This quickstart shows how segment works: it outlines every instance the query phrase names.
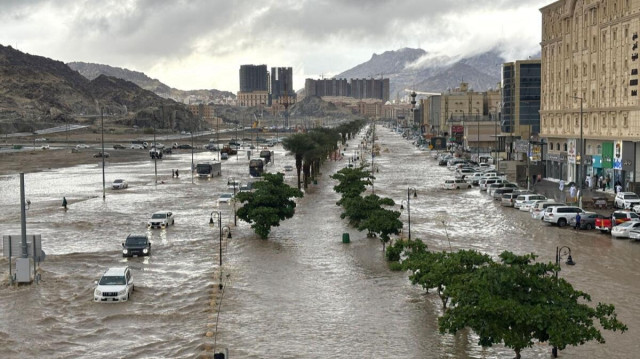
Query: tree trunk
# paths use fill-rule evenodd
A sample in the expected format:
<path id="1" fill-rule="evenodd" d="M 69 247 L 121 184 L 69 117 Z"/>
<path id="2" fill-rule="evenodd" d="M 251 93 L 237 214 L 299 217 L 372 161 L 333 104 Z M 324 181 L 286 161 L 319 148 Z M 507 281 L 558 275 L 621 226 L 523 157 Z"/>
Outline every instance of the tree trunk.
<path id="1" fill-rule="evenodd" d="M 516 355 L 515 359 L 521 359 L 520 349 L 518 348 L 514 349 L 514 350 L 516 354 Z"/>

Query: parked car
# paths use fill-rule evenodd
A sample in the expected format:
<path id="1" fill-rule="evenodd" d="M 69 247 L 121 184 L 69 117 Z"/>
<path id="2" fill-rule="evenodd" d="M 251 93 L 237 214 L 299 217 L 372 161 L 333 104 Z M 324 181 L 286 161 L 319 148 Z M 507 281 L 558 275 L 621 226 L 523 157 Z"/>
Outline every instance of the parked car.
<path id="1" fill-rule="evenodd" d="M 156 212 L 152 214 L 151 218 L 146 225 L 150 228 L 165 228 L 171 225 L 175 224 L 174 218 L 174 214 L 169 211 L 159 211 L 161 212 Z"/>
<path id="2" fill-rule="evenodd" d="M 131 295 L 134 290 L 134 284 L 131 269 L 125 266 L 126 267 L 113 267 L 109 268 L 104 272 L 99 281 L 96 282 L 97 286 L 94 291 L 94 302 L 124 302 L 129 300 Z"/>
<path id="3" fill-rule="evenodd" d="M 221 193 L 217 200 L 217 204 L 219 205 L 223 203 L 226 204 L 230 203 L 233 197 L 233 194 L 231 193 Z"/>
<path id="4" fill-rule="evenodd" d="M 74 147 L 77 149 L 87 149 L 91 147 L 85 144 L 78 144 Z"/>
<path id="5" fill-rule="evenodd" d="M 293 171 L 293 166 L 289 165 L 285 165 L 284 168 L 284 170 L 288 172 Z"/>
<path id="6" fill-rule="evenodd" d="M 220 158 L 223 160 L 227 160 L 229 157 L 228 153 L 224 153 L 224 152 L 220 154 Z"/>
<path id="7" fill-rule="evenodd" d="M 560 227 L 563 227 L 568 224 L 571 219 L 576 217 L 575 216 L 579 213 L 584 216 L 584 210 L 581 208 L 573 206 L 552 206 L 545 209 L 543 220 L 548 223 L 556 224 Z"/>
<path id="8" fill-rule="evenodd" d="M 175 147 L 178 149 L 192 149 L 192 146 L 188 144 L 182 144 Z"/>
<path id="9" fill-rule="evenodd" d="M 556 206 L 566 206 L 566 204 L 564 203 L 559 203 L 549 199 L 545 201 L 538 202 L 532 207 L 531 212 L 530 212 L 533 219 L 538 219 L 542 220 L 544 215 L 545 210 L 549 207 Z"/>
<path id="10" fill-rule="evenodd" d="M 613 227 L 623 223 L 627 221 L 640 221 L 640 217 L 637 213 L 626 210 L 617 210 L 612 213 L 611 216 L 601 218 L 596 220 L 595 224 L 595 228 L 599 230 L 603 233 L 610 232 Z"/>
<path id="11" fill-rule="evenodd" d="M 120 149 L 125 149 L 125 146 L 124 146 L 120 144 L 114 144 L 113 147 L 115 150 Z"/>
<path id="12" fill-rule="evenodd" d="M 504 181 L 501 183 L 495 183 L 488 186 L 487 191 L 489 195 L 493 196 L 495 190 L 501 188 L 507 188 L 518 189 L 518 187 L 516 184 L 505 182 Z"/>
<path id="13" fill-rule="evenodd" d="M 471 184 L 462 179 L 449 179 L 444 181 L 441 185 L 442 188 L 447 190 L 452 189 L 468 189 L 472 187 Z"/>
<path id="14" fill-rule="evenodd" d="M 506 193 L 502 195 L 501 201 L 501 205 L 504 206 L 509 207 L 513 207 L 513 205 L 518 195 L 519 194 L 510 193 Z"/>
<path id="15" fill-rule="evenodd" d="M 489 178 L 491 179 L 481 180 L 479 183 L 479 184 L 480 191 L 487 191 L 488 187 L 492 184 L 498 183 L 499 184 L 505 183 L 507 181 L 497 178 Z"/>
<path id="16" fill-rule="evenodd" d="M 494 190 L 492 194 L 492 198 L 497 201 L 501 200 L 505 194 L 511 193 L 515 190 L 512 188 L 502 187 Z"/>
<path id="17" fill-rule="evenodd" d="M 640 240 L 640 228 L 634 228 L 629 231 L 629 238 L 637 241 Z"/>
<path id="18" fill-rule="evenodd" d="M 580 229 L 587 230 L 591 230 L 595 228 L 595 223 L 596 219 L 605 217 L 603 215 L 598 213 L 592 212 L 586 212 L 583 214 L 581 214 Z M 575 217 L 568 222 L 571 227 L 575 227 L 576 221 Z"/>
<path id="19" fill-rule="evenodd" d="M 516 202 L 514 204 L 514 208 L 520 208 L 522 204 L 526 201 L 535 200 L 544 200 L 548 199 L 545 196 L 536 194 L 522 194 L 516 198 Z"/>
<path id="20" fill-rule="evenodd" d="M 619 208 L 625 209 L 629 209 L 639 204 L 640 204 L 640 197 L 636 193 L 632 192 L 618 192 L 615 197 L 614 202 L 614 207 Z"/>
<path id="21" fill-rule="evenodd" d="M 144 145 L 142 144 L 131 144 L 130 147 L 130 149 L 145 149 Z"/>
<path id="22" fill-rule="evenodd" d="M 630 231 L 633 229 L 640 229 L 640 221 L 629 221 L 625 222 L 615 226 L 611 229 L 611 233 L 612 237 L 617 238 L 630 238 Z"/>
<path id="23" fill-rule="evenodd" d="M 109 158 L 110 156 L 110 154 L 106 152 L 105 151 L 103 155 L 103 152 L 99 152 L 93 155 L 94 158 L 100 158 L 104 157 L 105 158 Z"/>
<path id="24" fill-rule="evenodd" d="M 126 180 L 122 179 L 116 179 L 112 184 L 112 188 L 115 189 L 123 189 L 128 188 L 128 184 Z"/>
<path id="25" fill-rule="evenodd" d="M 133 257 L 134 255 L 141 256 L 149 256 L 151 252 L 151 243 L 147 235 L 141 234 L 143 235 L 128 235 L 126 239 L 122 244 L 123 249 L 122 250 L 123 257 Z"/>

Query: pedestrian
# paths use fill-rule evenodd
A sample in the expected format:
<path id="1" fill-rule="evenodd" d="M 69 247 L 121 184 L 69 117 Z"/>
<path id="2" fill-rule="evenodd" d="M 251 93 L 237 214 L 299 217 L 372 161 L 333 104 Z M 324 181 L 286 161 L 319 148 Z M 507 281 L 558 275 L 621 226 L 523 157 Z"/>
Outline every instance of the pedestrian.
<path id="1" fill-rule="evenodd" d="M 175 172 L 172 168 L 172 178 L 176 177 L 175 176 Z"/>
<path id="2" fill-rule="evenodd" d="M 587 188 L 591 188 L 591 178 L 590 176 L 586 176 L 585 180 L 585 184 Z"/>
<path id="3" fill-rule="evenodd" d="M 63 197 L 63 200 L 62 205 L 65 210 L 67 210 L 67 202 L 66 197 Z"/>
<path id="4" fill-rule="evenodd" d="M 590 190 L 593 190 L 594 186 L 595 188 L 596 182 L 596 176 L 594 173 L 591 178 L 590 186 Z"/>
<path id="5" fill-rule="evenodd" d="M 559 189 L 562 193 L 564 190 L 564 181 L 561 179 L 559 182 Z"/>
<path id="6" fill-rule="evenodd" d="M 537 181 L 538 183 L 541 182 L 542 177 L 541 174 L 538 174 L 537 177 Z"/>
<path id="7" fill-rule="evenodd" d="M 605 190 L 606 185 L 604 177 L 601 175 L 600 174 L 599 181 L 601 182 L 599 182 L 601 190 L 604 192 Z"/>
<path id="8" fill-rule="evenodd" d="M 177 168 L 175 171 L 175 177 L 178 178 L 179 177 L 179 173 Z"/>
<path id="9" fill-rule="evenodd" d="M 576 221 L 574 229 L 577 230 L 581 228 L 581 218 L 580 213 L 577 213 L 576 218 L 575 216 L 575 221 Z"/>
<path id="10" fill-rule="evenodd" d="M 610 176 L 608 174 L 605 179 L 605 185 L 607 189 L 611 188 L 610 180 Z"/>
<path id="11" fill-rule="evenodd" d="M 577 189 L 575 185 L 576 184 L 572 184 L 569 191 L 570 193 L 570 197 L 572 201 L 572 202 L 576 202 L 576 193 Z"/>
<path id="12" fill-rule="evenodd" d="M 619 180 L 617 182 L 616 180 L 615 189 L 615 193 L 617 194 L 618 192 L 622 192 L 622 186 Z"/>

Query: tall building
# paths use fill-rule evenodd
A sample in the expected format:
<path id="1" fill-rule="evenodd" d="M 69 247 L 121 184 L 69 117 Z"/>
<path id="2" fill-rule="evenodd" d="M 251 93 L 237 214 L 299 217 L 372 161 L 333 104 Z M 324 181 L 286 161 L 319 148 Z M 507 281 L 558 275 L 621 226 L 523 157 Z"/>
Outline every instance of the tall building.
<path id="1" fill-rule="evenodd" d="M 540 73 L 541 65 L 541 60 L 525 60 L 506 63 L 502 67 L 502 114 L 501 129 L 503 133 L 507 133 L 516 138 L 528 139 L 533 135 L 537 135 L 540 131 L 540 97 L 541 77 Z"/>
<path id="2" fill-rule="evenodd" d="M 240 90 L 237 94 L 237 101 L 239 106 L 246 107 L 264 105 L 268 104 L 269 100 L 268 86 L 269 80 L 269 75 L 266 65 L 241 65 L 239 74 L 240 80 Z"/>
<path id="3" fill-rule="evenodd" d="M 293 91 L 293 73 L 291 67 L 271 67 L 271 77 L 270 90 L 271 100 L 280 103 L 282 102 L 281 98 L 285 97 L 293 103 L 295 102 L 296 94 L 294 89 Z"/>
<path id="4" fill-rule="evenodd" d="M 268 91 L 268 74 L 266 65 L 241 65 L 239 74 L 240 78 L 240 92 Z"/>
<path id="5" fill-rule="evenodd" d="M 310 79 L 305 79 L 305 94 L 312 96 L 341 96 L 350 97 L 358 99 L 378 99 L 384 102 L 389 101 L 389 79 L 350 79 L 348 83 L 346 79 L 322 79 L 318 80 Z"/>
<path id="6" fill-rule="evenodd" d="M 640 150 L 635 141 L 640 137 L 640 111 L 638 99 L 638 70 L 640 63 L 638 45 L 638 37 L 640 30 L 640 3 L 636 1 L 590 1 L 560 0 L 540 9 L 542 16 L 542 37 L 541 46 L 542 62 L 541 135 L 547 139 L 548 146 L 547 163 L 547 176 L 572 181 L 581 181 L 589 174 L 608 176 L 612 182 L 619 180 L 626 190 L 635 185 L 639 172 L 636 163 Z"/>

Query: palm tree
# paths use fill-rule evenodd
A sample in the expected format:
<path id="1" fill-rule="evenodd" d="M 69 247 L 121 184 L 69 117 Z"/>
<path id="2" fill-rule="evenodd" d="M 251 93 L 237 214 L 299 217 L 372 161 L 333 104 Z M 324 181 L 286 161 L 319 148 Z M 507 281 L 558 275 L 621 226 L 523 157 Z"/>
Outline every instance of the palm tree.
<path id="1" fill-rule="evenodd" d="M 316 145 L 309 135 L 304 133 L 297 133 L 285 138 L 282 142 L 283 148 L 293 154 L 295 158 L 296 162 L 296 168 L 298 180 L 298 189 L 302 188 L 301 187 L 300 176 L 304 157 L 306 153 L 315 148 Z"/>

